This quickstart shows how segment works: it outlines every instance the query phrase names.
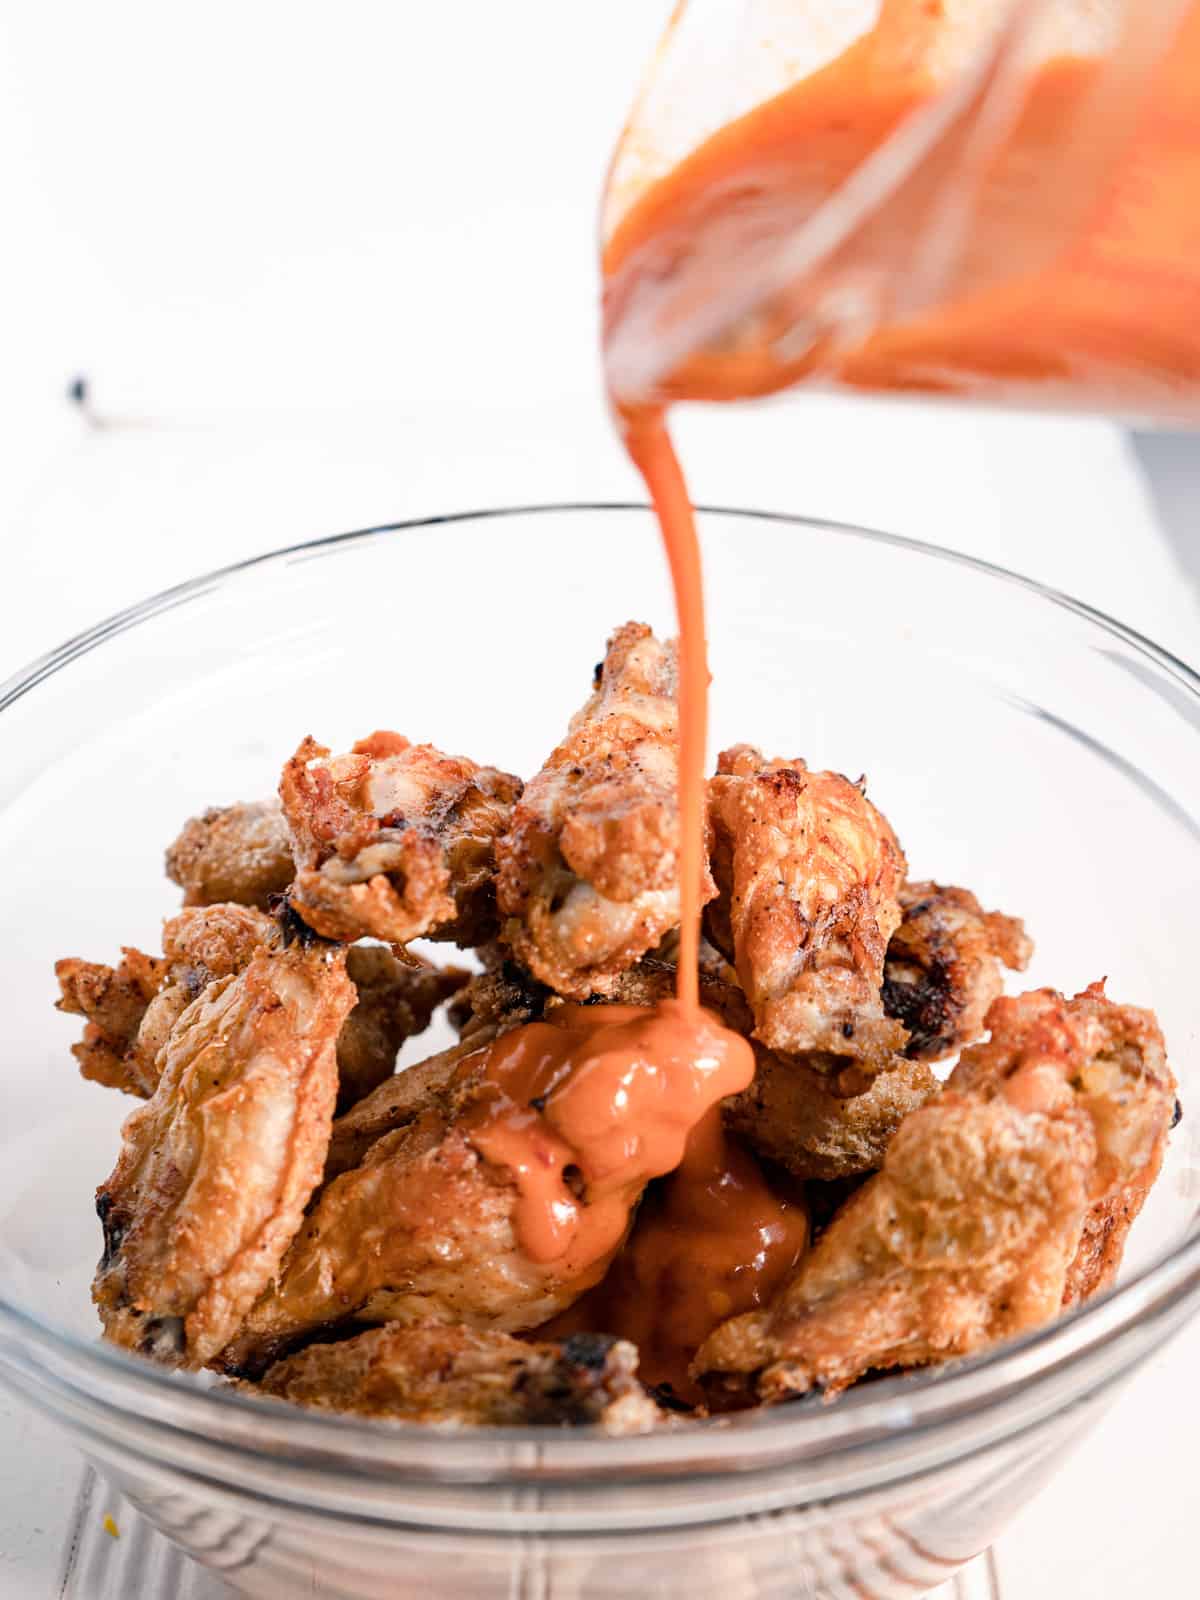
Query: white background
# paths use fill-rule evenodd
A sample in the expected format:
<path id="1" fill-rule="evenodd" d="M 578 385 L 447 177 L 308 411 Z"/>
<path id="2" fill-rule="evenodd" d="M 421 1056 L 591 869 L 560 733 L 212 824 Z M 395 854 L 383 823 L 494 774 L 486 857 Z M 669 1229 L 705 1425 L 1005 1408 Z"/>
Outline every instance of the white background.
<path id="1" fill-rule="evenodd" d="M 667 8 L 665 0 L 425 4 L 106 3 L 10 0 L 0 10 L 0 166 L 5 232 L 0 279 L 0 676 L 102 614 L 195 571 L 299 538 L 425 512 L 532 499 L 632 497 L 638 490 L 606 427 L 596 360 L 595 212 L 605 164 L 634 81 Z M 1196 562 L 1194 445 L 1184 440 L 1130 440 L 1106 422 L 1002 417 L 818 399 L 683 418 L 681 435 L 697 498 L 811 512 L 890 527 L 998 560 L 1084 595 L 1193 658 L 1200 654 L 1194 592 L 1176 557 Z M 1110 1421 L 1000 1546 L 1000 1571 L 1008 1597 L 1191 1595 L 1197 1336 L 1193 1333 L 1124 1397 Z M 50 1596 L 77 1470 L 45 1428 L 0 1408 L 0 1597 Z M 86 413 L 63 399 L 76 373 L 90 380 Z"/>

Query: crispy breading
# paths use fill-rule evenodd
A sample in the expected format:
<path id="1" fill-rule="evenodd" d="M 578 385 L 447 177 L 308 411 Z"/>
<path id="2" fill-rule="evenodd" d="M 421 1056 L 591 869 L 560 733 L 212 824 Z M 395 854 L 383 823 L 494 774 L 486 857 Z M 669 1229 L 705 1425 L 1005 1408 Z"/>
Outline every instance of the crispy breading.
<path id="1" fill-rule="evenodd" d="M 456 1077 L 460 1065 L 484 1047 L 501 1030 L 483 1023 L 458 1044 L 388 1078 L 334 1121 L 324 1175 L 325 1182 L 359 1165 L 371 1147 L 383 1136 L 413 1124 L 425 1110 L 434 1105 L 449 1121 L 462 1096 L 454 1092 L 463 1079 Z"/>
<path id="2" fill-rule="evenodd" d="M 618 977 L 678 924 L 677 671 L 675 645 L 661 643 L 646 625 L 629 622 L 612 635 L 591 696 L 571 721 L 568 733 L 527 786 L 498 849 L 498 894 L 503 936 L 523 967 L 561 996 L 578 999 L 613 995 Z M 704 898 L 714 892 L 706 881 Z"/>
<path id="3" fill-rule="evenodd" d="M 1032 1069 L 1069 1077 L 1073 1101 L 1089 1115 L 1098 1147 L 1091 1187 L 1091 1201 L 1077 1252 L 1069 1270 L 1062 1303 L 1069 1306 L 1110 1284 L 1119 1268 L 1127 1236 L 1161 1167 L 1176 1108 L 1176 1081 L 1167 1063 L 1162 1032 L 1152 1011 L 1110 1003 L 1100 982 L 1069 1001 L 1049 988 L 995 1001 L 987 1017 L 992 1038 L 966 1052 L 948 1082 L 951 1089 L 985 1100 L 1007 1092 L 1006 1085 Z"/>
<path id="4" fill-rule="evenodd" d="M 665 1418 L 636 1378 L 637 1351 L 632 1345 L 601 1334 L 580 1334 L 551 1342 L 523 1342 L 501 1332 L 440 1323 L 390 1324 L 337 1343 L 315 1345 L 272 1366 L 254 1391 L 310 1407 L 401 1421 L 449 1425 L 573 1425 L 594 1423 L 610 1434 L 642 1433 Z"/>
<path id="5" fill-rule="evenodd" d="M 166 875 L 184 889 L 184 906 L 205 906 L 220 902 L 231 902 L 267 910 L 272 896 L 285 890 L 293 878 L 294 866 L 288 832 L 279 803 L 274 799 L 265 802 L 241 803 L 210 809 L 189 820 L 166 852 Z"/>
<path id="6" fill-rule="evenodd" d="M 339 1036 L 337 1048 L 339 1082 L 337 1108 L 339 1114 L 347 1111 L 393 1074 L 399 1049 L 406 1040 L 424 1032 L 437 1008 L 462 988 L 470 975 L 460 967 L 440 968 L 426 960 L 399 961 L 386 946 L 357 946 L 347 950 L 347 971 L 359 997 Z"/>
<path id="7" fill-rule="evenodd" d="M 179 1017 L 164 1048 L 160 1080 L 152 1098 L 126 1120 L 118 1166 L 96 1195 L 106 1243 L 92 1291 L 109 1340 L 175 1366 L 202 1367 L 228 1343 L 250 1306 L 275 1273 L 323 1170 L 337 1086 L 335 1040 L 355 1000 L 342 952 L 325 947 L 258 950 L 240 974 L 216 980 Z"/>
<path id="8" fill-rule="evenodd" d="M 892 1135 L 906 1116 L 938 1092 L 938 1081 L 925 1063 L 898 1058 L 851 1093 L 838 1093 L 838 1061 L 814 1063 L 810 1060 L 782 1057 L 756 1044 L 756 1075 L 750 1087 L 724 1104 L 724 1122 L 761 1155 L 779 1163 L 799 1178 L 826 1181 L 878 1170 Z"/>
<path id="9" fill-rule="evenodd" d="M 897 895 L 905 871 L 904 858 L 891 827 L 858 787 L 836 773 L 810 772 L 802 761 L 766 761 L 754 747 L 742 745 L 723 752 L 709 788 L 709 812 L 713 833 L 712 867 L 720 894 L 705 914 L 708 937 L 734 965 L 755 1017 L 755 1036 L 769 1049 L 786 1054 L 851 1058 L 867 1070 L 880 1070 L 905 1046 L 905 1029 L 884 1014 L 880 995 L 886 947 L 901 918 Z"/>
<path id="10" fill-rule="evenodd" d="M 429 745 L 414 745 L 398 734 L 380 732 L 358 742 L 349 754 L 336 756 L 308 737 L 282 771 L 280 793 L 298 871 L 289 895 L 292 908 L 321 936 L 347 941 L 370 937 L 403 945 L 419 937 L 452 940 L 465 947 L 482 943 L 495 933 L 495 844 L 521 791 L 520 779 L 461 757 L 448 756 Z"/>
<path id="11" fill-rule="evenodd" d="M 67 959 L 56 964 L 62 997 L 57 1008 L 88 1017 L 83 1040 L 72 1048 L 83 1076 L 147 1099 L 158 1083 L 160 1051 L 180 1014 L 212 981 L 242 971 L 258 948 L 279 949 L 283 939 L 276 920 L 248 906 L 220 904 L 186 909 L 164 922 L 162 959 L 127 948 L 118 968 Z M 338 1038 L 338 1111 L 346 1110 L 393 1073 L 400 1044 L 426 1029 L 437 1007 L 464 985 L 468 976 L 463 968 L 440 968 L 418 957 L 402 962 L 383 946 L 356 946 L 347 953 L 347 970 L 359 997 Z"/>
<path id="12" fill-rule="evenodd" d="M 554 999 L 551 991 L 523 970 L 503 945 L 493 941 L 477 951 L 485 970 L 474 975 L 453 999 L 447 1010 L 448 1018 L 464 1040 L 477 1029 L 486 1028 L 500 1031 L 541 1017 L 548 1003 Z"/>
<path id="13" fill-rule="evenodd" d="M 936 1061 L 955 1053 L 982 1036 L 988 1006 L 1003 992 L 1001 965 L 1020 972 L 1027 967 L 1034 948 L 1021 920 L 993 912 L 984 912 L 975 896 L 965 889 L 922 881 L 905 883 L 898 894 L 902 918 L 888 945 L 882 990 L 884 1009 L 909 1031 L 905 1052 L 910 1059 Z"/>
<path id="14" fill-rule="evenodd" d="M 276 946 L 279 936 L 275 921 L 254 909 L 232 903 L 186 909 L 163 923 L 163 957 L 151 956 L 132 947 L 124 947 L 117 968 L 70 958 L 55 963 L 61 995 L 57 1009 L 88 1018 L 82 1040 L 71 1048 L 83 1077 L 143 1098 L 153 1095 L 159 1077 L 159 1054 L 178 1017 L 212 980 L 240 971 L 260 945 Z"/>
<path id="15" fill-rule="evenodd" d="M 308 1335 L 352 1319 L 369 1322 L 438 1320 L 515 1331 L 536 1327 L 569 1304 L 602 1274 L 607 1258 L 574 1275 L 560 1262 L 534 1262 L 519 1242 L 515 1220 L 519 1191 L 509 1171 L 487 1164 L 439 1095 L 432 1096 L 395 1131 L 373 1140 L 360 1163 L 326 1184 L 284 1259 L 273 1284 L 257 1301 L 221 1362 L 228 1372 L 254 1375 Z"/>
<path id="16" fill-rule="evenodd" d="M 1174 1106 L 1174 1084 L 1162 1058 L 1161 1039 L 1151 1014 L 1109 1004 L 1098 986 L 1069 1001 L 1049 990 L 994 1002 L 986 1018 L 991 1040 L 968 1048 L 943 1094 L 906 1117 L 887 1148 L 882 1170 L 859 1187 L 830 1223 L 795 1276 L 768 1309 L 726 1322 L 699 1351 L 695 1370 L 717 1386 L 755 1387 L 761 1400 L 775 1400 L 816 1386 L 835 1393 L 870 1370 L 923 1365 L 966 1354 L 1045 1322 L 1063 1306 L 1111 1276 L 1123 1245 L 1127 1209 L 1135 1208 L 1157 1169 Z"/>

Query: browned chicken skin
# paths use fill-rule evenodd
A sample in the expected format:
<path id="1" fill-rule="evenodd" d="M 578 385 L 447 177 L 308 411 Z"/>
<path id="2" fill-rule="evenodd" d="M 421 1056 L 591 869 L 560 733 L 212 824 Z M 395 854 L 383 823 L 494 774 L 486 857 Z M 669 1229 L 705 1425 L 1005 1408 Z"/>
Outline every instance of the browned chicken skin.
<path id="1" fill-rule="evenodd" d="M 346 1322 L 441 1321 L 512 1332 L 537 1326 L 568 1305 L 602 1274 L 606 1260 L 577 1277 L 565 1272 L 561 1263 L 532 1261 L 519 1241 L 515 1219 L 519 1193 L 511 1174 L 486 1162 L 471 1143 L 460 1112 L 475 1083 L 469 1075 L 426 1097 L 395 1131 L 373 1139 L 360 1163 L 327 1182 L 282 1263 L 275 1282 L 256 1303 L 222 1361 L 227 1371 L 254 1375 L 311 1333 Z"/>
<path id="2" fill-rule="evenodd" d="M 316 1345 L 272 1366 L 255 1390 L 310 1407 L 401 1421 L 453 1425 L 572 1425 L 592 1422 L 612 1434 L 639 1433 L 661 1421 L 662 1414 L 636 1378 L 637 1352 L 633 1346 L 601 1334 L 579 1334 L 554 1342 L 523 1342 L 501 1332 L 437 1323 L 407 1325 L 392 1323 L 333 1344 Z"/>
<path id="3" fill-rule="evenodd" d="M 106 1245 L 93 1290 L 108 1339 L 174 1365 L 202 1367 L 228 1343 L 257 1295 L 273 1277 L 323 1170 L 336 1092 L 336 1038 L 355 999 L 341 951 L 318 947 L 275 952 L 260 947 L 240 974 L 215 981 L 179 1017 L 164 1048 L 161 1076 L 153 1097 L 126 1120 L 118 1165 L 96 1196 Z"/>
<path id="4" fill-rule="evenodd" d="M 338 1039 L 338 1114 L 344 1113 L 392 1076 L 401 1044 L 425 1031 L 437 1009 L 464 986 L 470 974 L 458 967 L 441 968 L 424 960 L 399 961 L 386 947 L 358 945 L 347 950 L 346 968 L 358 997 Z"/>
<path id="5" fill-rule="evenodd" d="M 482 943 L 495 932 L 494 888 L 496 839 L 506 828 L 522 785 L 515 777 L 389 733 L 377 733 L 357 743 L 349 754 L 332 757 L 326 748 L 307 738 L 284 768 L 279 790 L 292 839 L 297 872 L 289 894 L 292 907 L 319 935 L 345 941 L 371 937 L 402 945 L 418 937 L 453 940 L 464 947 Z"/>
<path id="6" fill-rule="evenodd" d="M 884 966 L 883 1001 L 886 1012 L 904 1025 L 910 1035 L 904 1052 L 910 1059 L 934 1061 L 950 1056 L 982 1036 L 987 1009 L 1002 991 L 1001 965 L 1018 972 L 1027 968 L 1034 947 L 1019 919 L 983 910 L 975 896 L 967 890 L 924 881 L 905 883 L 898 892 L 902 918 L 889 943 Z"/>
<path id="7" fill-rule="evenodd" d="M 373 1145 L 381 1138 L 413 1124 L 433 1105 L 450 1117 L 463 1098 L 456 1094 L 458 1067 L 500 1032 L 496 1026 L 480 1025 L 454 1046 L 389 1077 L 334 1121 L 324 1175 L 325 1183 L 359 1165 Z"/>
<path id="8" fill-rule="evenodd" d="M 260 946 L 276 947 L 280 937 L 274 920 L 252 908 L 230 903 L 184 910 L 163 924 L 163 958 L 151 956 L 127 946 L 117 968 L 70 958 L 55 963 L 61 994 L 57 1009 L 87 1018 L 82 1040 L 71 1048 L 83 1077 L 146 1099 L 154 1092 L 159 1077 L 159 1054 L 177 1018 L 211 981 L 240 972 Z"/>
<path id="9" fill-rule="evenodd" d="M 858 787 L 836 773 L 809 772 L 802 761 L 766 761 L 756 749 L 743 745 L 724 752 L 709 787 L 709 812 L 714 836 L 712 864 L 719 894 L 706 913 L 707 936 L 735 966 L 755 1018 L 755 1037 L 771 1050 L 785 1054 L 848 1058 L 869 1072 L 882 1069 L 905 1044 L 905 1029 L 884 1014 L 880 995 L 885 951 L 900 919 L 898 893 L 905 862 L 891 827 Z"/>
<path id="10" fill-rule="evenodd" d="M 990 1042 L 969 1048 L 943 1094 L 905 1118 L 887 1149 L 882 1170 L 850 1196 L 793 1278 L 768 1309 L 729 1321 L 715 1332 L 698 1354 L 695 1370 L 717 1386 L 754 1387 L 762 1400 L 776 1400 L 817 1387 L 836 1393 L 871 1369 L 918 1366 L 967 1354 L 1050 1320 L 1064 1304 L 1096 1287 L 1115 1271 L 1127 1226 L 1157 1168 L 1174 1107 L 1174 1084 L 1162 1056 L 1161 1036 L 1150 1014 L 1110 1004 L 1097 986 L 1068 1002 L 1048 989 L 996 1002 L 989 1013 Z"/>
<path id="11" fill-rule="evenodd" d="M 498 850 L 498 895 L 503 937 L 525 969 L 563 997 L 612 996 L 617 978 L 678 923 L 677 672 L 674 644 L 662 644 L 645 625 L 628 622 L 612 636 L 591 697 L 571 722 L 569 732 L 527 787 Z"/>
<path id="12" fill-rule="evenodd" d="M 724 1105 L 725 1125 L 744 1139 L 757 1153 L 778 1163 L 797 1177 L 812 1180 L 833 1180 L 878 1170 L 891 1137 L 906 1116 L 938 1092 L 938 1081 L 924 1062 L 899 1059 L 872 1076 L 856 1093 L 838 1094 L 837 1062 L 814 1064 L 803 1059 L 781 1057 L 756 1044 L 756 1074 L 752 1085 Z"/>
<path id="13" fill-rule="evenodd" d="M 996 1001 L 988 1015 L 991 1039 L 965 1053 L 948 1082 L 950 1088 L 979 1099 L 995 1099 L 1020 1074 L 1068 1073 L 1073 1101 L 1088 1113 L 1098 1146 L 1091 1186 L 1091 1201 L 1079 1246 L 1068 1273 L 1063 1303 L 1068 1306 L 1109 1285 L 1119 1268 L 1127 1235 L 1160 1169 L 1176 1111 L 1176 1081 L 1167 1063 L 1162 1033 L 1152 1012 L 1107 1001 L 1101 982 L 1068 1002 L 1049 988 Z"/>
<path id="14" fill-rule="evenodd" d="M 285 890 L 293 878 L 294 866 L 288 832 L 279 803 L 274 799 L 265 802 L 241 803 L 208 810 L 189 820 L 166 852 L 166 876 L 183 888 L 185 906 L 206 906 L 221 902 L 230 902 L 267 910 L 272 896 Z"/>
<path id="15" fill-rule="evenodd" d="M 84 1077 L 146 1099 L 158 1084 L 162 1048 L 181 1013 L 212 981 L 242 971 L 258 949 L 279 950 L 283 939 L 276 920 L 252 908 L 231 903 L 186 909 L 164 923 L 161 959 L 127 947 L 118 968 L 70 959 L 55 964 L 61 992 L 58 1009 L 88 1018 L 82 1041 L 71 1047 Z M 343 1112 L 393 1073 L 400 1044 L 427 1028 L 435 1009 L 465 984 L 468 974 L 461 968 L 442 969 L 423 961 L 400 962 L 383 946 L 358 946 L 347 952 L 347 970 L 359 997 L 338 1038 L 338 1109 Z"/>

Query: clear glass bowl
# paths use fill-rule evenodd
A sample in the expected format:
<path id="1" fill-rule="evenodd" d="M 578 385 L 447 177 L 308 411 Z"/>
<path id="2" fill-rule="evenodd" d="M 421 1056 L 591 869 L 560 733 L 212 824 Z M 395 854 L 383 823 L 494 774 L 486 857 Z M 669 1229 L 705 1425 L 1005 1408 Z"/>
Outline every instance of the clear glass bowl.
<path id="1" fill-rule="evenodd" d="M 67 1048 L 79 1024 L 52 1011 L 54 957 L 110 959 L 121 942 L 152 947 L 177 894 L 161 875 L 161 851 L 184 817 L 209 804 L 268 794 L 283 759 L 306 732 L 336 747 L 380 725 L 523 772 L 534 770 L 583 696 L 608 631 L 631 615 L 671 628 L 670 599 L 649 513 L 636 506 L 542 506 L 451 517 L 318 541 L 193 581 L 106 622 L 31 667 L 0 692 L 0 873 L 8 922 L 0 1189 L 0 1378 L 66 1428 L 103 1472 L 166 1533 L 252 1595 L 302 1593 L 315 1565 L 329 1590 L 358 1598 L 421 1592 L 450 1596 L 902 1597 L 940 1582 L 989 1543 L 1132 1373 L 1200 1301 L 1196 1141 L 1187 1116 L 1132 1240 L 1121 1287 L 1047 1330 L 942 1373 L 875 1382 L 827 1407 L 819 1401 L 625 1440 L 549 1430 L 451 1434 L 288 1411 L 157 1370 L 100 1345 L 87 1289 L 100 1243 L 92 1189 L 110 1171 L 127 1100 L 77 1079 Z M 1199 1105 L 1194 923 L 1200 896 L 1200 679 L 1160 649 L 1076 602 L 984 565 L 896 538 L 796 519 L 714 510 L 702 515 L 710 599 L 715 747 L 741 739 L 855 774 L 863 770 L 903 840 L 913 873 L 970 885 L 986 903 L 1025 916 L 1039 948 L 1028 980 L 1073 990 L 1106 973 L 1114 996 L 1158 1008 L 1187 1106 Z"/>

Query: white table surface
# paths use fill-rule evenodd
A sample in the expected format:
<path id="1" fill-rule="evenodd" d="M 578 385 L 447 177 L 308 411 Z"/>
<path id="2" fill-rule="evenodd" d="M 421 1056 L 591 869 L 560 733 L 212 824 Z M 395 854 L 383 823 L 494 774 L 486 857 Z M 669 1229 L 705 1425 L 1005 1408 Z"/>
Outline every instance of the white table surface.
<path id="1" fill-rule="evenodd" d="M 198 570 L 300 538 L 435 511 L 534 499 L 630 497 L 637 489 L 607 433 L 599 405 L 566 402 L 548 412 L 469 410 L 420 418 L 307 414 L 180 418 L 157 425 L 68 421 L 3 538 L 9 573 L 19 551 L 19 572 L 0 597 L 0 674 L 112 609 Z M 1155 525 L 1137 466 L 1121 433 L 1104 423 L 1007 417 L 974 418 L 951 412 L 818 401 L 740 414 L 703 412 L 683 419 L 681 435 L 699 499 L 814 512 L 889 526 L 997 560 L 1069 589 L 1193 656 L 1200 638 L 1194 601 Z M 1122 1600 L 1139 1591 L 1169 1600 L 1197 1592 L 1195 1465 L 1200 1393 L 1194 1378 L 1200 1330 L 1192 1329 L 1131 1385 L 1070 1464 L 1001 1540 L 995 1558 L 1005 1600 L 1057 1600 L 1068 1592 L 1093 1600 Z M 81 1481 L 81 1465 L 52 1429 L 0 1395 L 0 1600 L 109 1600 L 127 1544 L 94 1537 L 108 1504 L 94 1494 L 81 1508 L 88 1557 L 63 1590 L 65 1551 Z M 178 1570 L 163 1552 L 148 1599 L 173 1600 Z M 126 1541 L 137 1526 L 131 1513 L 115 1508 Z M 940 462 L 936 484 L 918 463 Z"/>

